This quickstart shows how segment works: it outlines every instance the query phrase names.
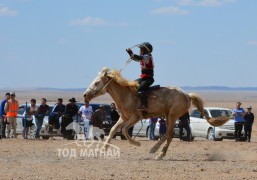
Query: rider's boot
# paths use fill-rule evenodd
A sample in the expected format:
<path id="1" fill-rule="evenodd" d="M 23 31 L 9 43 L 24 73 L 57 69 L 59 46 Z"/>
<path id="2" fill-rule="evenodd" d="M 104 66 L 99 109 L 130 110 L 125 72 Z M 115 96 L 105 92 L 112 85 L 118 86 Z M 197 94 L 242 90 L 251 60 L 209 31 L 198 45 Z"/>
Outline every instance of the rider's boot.
<path id="1" fill-rule="evenodd" d="M 138 91 L 138 95 L 140 98 L 141 102 L 141 106 L 136 109 L 141 110 L 147 110 L 147 99 L 146 95 L 144 91 L 140 91 L 139 93 Z"/>

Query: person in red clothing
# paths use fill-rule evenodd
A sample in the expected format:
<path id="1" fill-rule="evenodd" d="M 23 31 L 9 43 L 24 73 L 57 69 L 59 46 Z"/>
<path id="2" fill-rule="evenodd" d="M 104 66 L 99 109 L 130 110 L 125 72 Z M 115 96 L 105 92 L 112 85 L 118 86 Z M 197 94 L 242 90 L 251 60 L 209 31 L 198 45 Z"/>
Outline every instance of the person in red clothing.
<path id="1" fill-rule="evenodd" d="M 151 85 L 153 84 L 154 80 L 154 64 L 152 54 L 153 49 L 152 45 L 148 42 L 143 42 L 145 43 L 141 43 L 138 47 L 140 48 L 140 54 L 138 55 L 134 54 L 132 50 L 130 48 L 126 49 L 126 50 L 130 56 L 134 61 L 140 62 L 141 69 L 141 73 L 140 78 L 136 80 L 139 84 L 138 91 L 138 95 L 140 98 L 141 102 L 141 106 L 137 108 L 139 109 L 137 110 L 146 110 L 147 108 L 147 99 L 146 92 Z"/>

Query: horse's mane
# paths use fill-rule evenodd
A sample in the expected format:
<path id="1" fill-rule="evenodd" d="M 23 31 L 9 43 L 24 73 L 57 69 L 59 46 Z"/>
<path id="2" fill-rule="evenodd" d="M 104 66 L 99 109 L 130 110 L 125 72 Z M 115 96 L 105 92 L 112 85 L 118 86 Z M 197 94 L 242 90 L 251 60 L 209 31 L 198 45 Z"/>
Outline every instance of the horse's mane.
<path id="1" fill-rule="evenodd" d="M 137 93 L 138 86 L 138 82 L 136 81 L 130 81 L 122 77 L 121 72 L 117 70 L 113 70 L 109 72 L 108 75 L 110 77 L 117 83 L 122 86 L 126 86 L 127 87 L 132 91 L 135 93 Z"/>

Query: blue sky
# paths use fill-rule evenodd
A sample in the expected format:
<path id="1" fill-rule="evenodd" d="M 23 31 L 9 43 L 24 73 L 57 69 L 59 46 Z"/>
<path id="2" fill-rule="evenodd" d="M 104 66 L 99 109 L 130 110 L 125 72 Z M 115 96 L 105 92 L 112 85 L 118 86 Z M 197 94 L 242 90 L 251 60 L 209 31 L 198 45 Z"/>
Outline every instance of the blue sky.
<path id="1" fill-rule="evenodd" d="M 40 0 L 0 0 L 0 57 L 1 71 L 0 88 L 37 87 L 72 88 L 86 88 L 102 68 L 106 66 L 112 69 L 120 69 L 128 58 L 125 49 L 139 43 L 149 41 L 154 47 L 153 54 L 155 65 L 155 83 L 164 86 L 207 86 L 256 87 L 257 67 L 257 0 L 136 0 L 125 1 L 119 0 Z M 140 74 L 139 64 L 133 61 L 122 72 L 124 77 L 131 80 L 138 78 Z M 139 48 L 133 48 L 134 53 L 138 53 Z"/>

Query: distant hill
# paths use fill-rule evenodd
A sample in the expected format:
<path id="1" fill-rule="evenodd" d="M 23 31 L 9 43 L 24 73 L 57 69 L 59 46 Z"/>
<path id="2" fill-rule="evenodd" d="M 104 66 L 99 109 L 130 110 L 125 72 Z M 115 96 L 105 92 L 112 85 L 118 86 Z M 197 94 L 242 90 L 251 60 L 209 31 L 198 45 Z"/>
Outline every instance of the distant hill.
<path id="1" fill-rule="evenodd" d="M 196 87 L 190 86 L 181 86 L 180 88 L 184 89 L 182 90 L 193 91 L 257 91 L 257 87 L 236 87 L 218 86 L 194 86 Z M 60 88 L 44 87 L 40 87 L 38 88 L 4 88 L 0 89 L 0 91 L 37 91 L 77 91 L 82 92 L 86 90 L 86 88 Z"/>

